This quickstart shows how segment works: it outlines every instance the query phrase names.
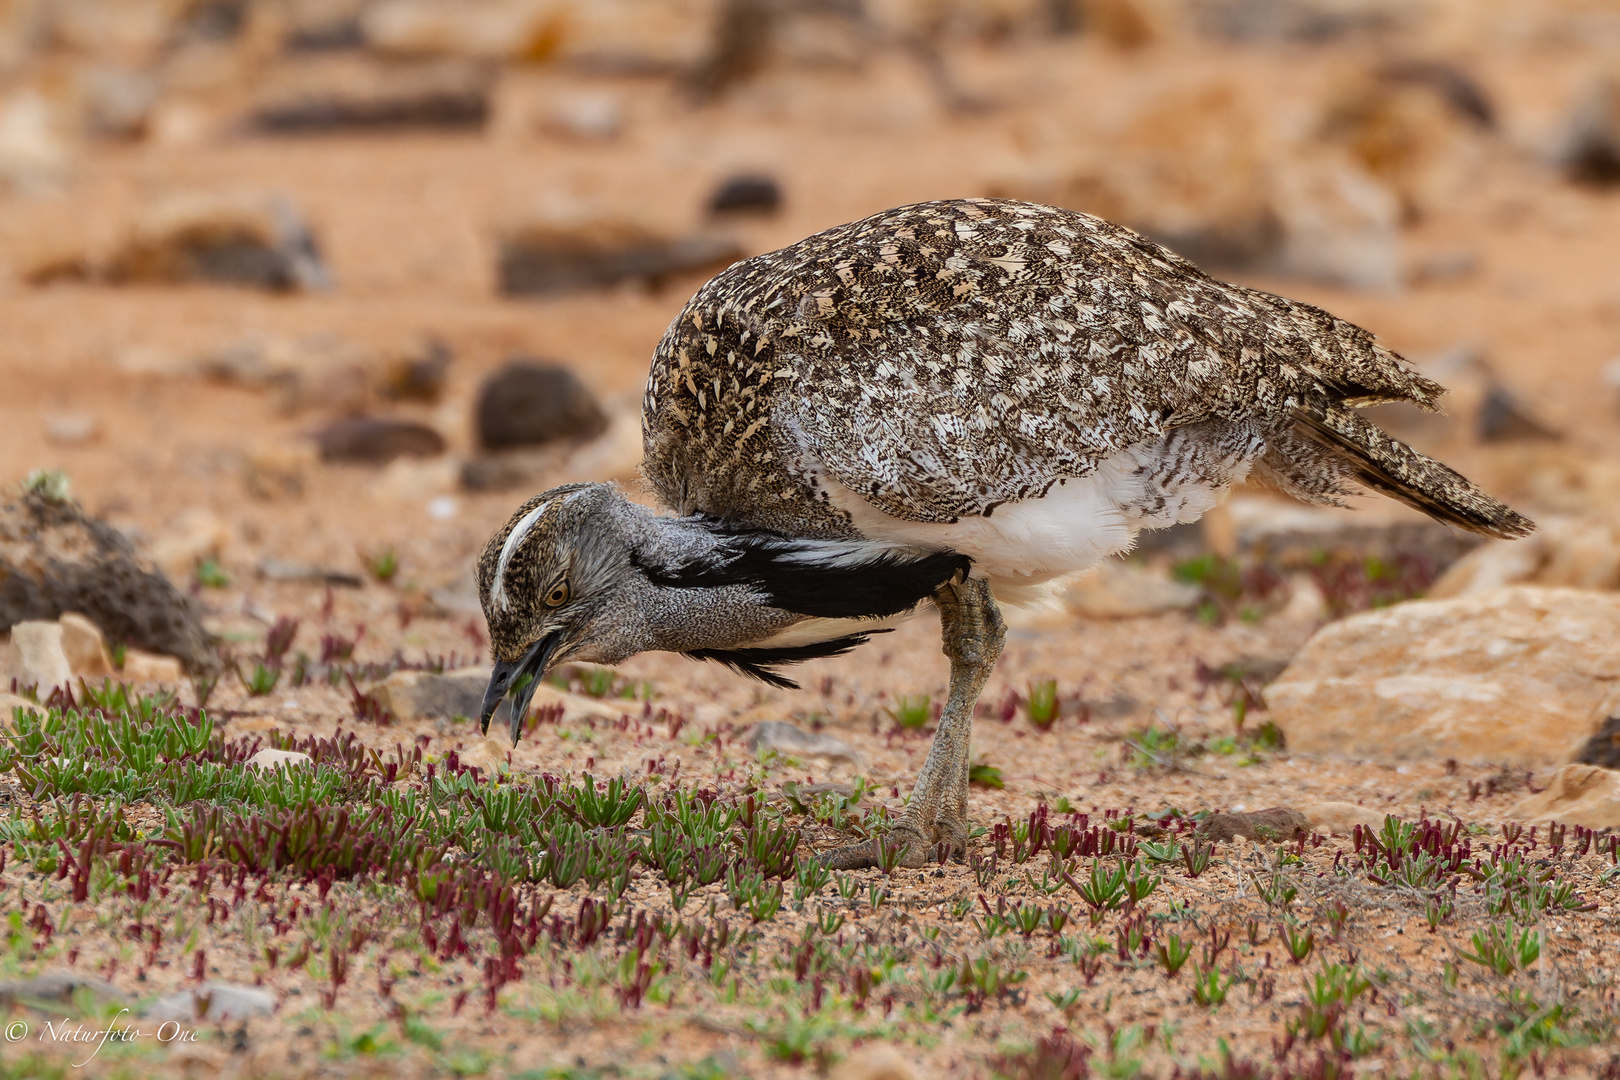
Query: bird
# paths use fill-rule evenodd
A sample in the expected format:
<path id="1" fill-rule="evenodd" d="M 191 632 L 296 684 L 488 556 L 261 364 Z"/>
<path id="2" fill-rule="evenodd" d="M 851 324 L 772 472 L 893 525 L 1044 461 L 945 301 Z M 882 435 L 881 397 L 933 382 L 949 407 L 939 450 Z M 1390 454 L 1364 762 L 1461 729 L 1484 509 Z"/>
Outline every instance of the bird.
<path id="1" fill-rule="evenodd" d="M 568 484 L 529 498 L 490 539 L 475 570 L 494 660 L 480 722 L 510 694 L 514 746 L 536 681 L 565 659 L 614 664 L 645 650 L 676 651 L 790 689 L 784 665 L 846 653 L 930 603 L 938 611 L 950 690 L 904 813 L 884 837 L 823 852 L 823 864 L 846 869 L 895 860 L 912 867 L 966 853 L 970 733 L 975 705 L 1001 653 L 1005 633 L 999 605 L 1028 603 L 1071 575 L 1130 548 L 1139 532 L 1197 520 L 1241 480 L 1258 482 L 1310 504 L 1340 505 L 1358 486 L 1383 493 L 1461 529 L 1505 539 L 1527 534 L 1535 525 L 1451 469 L 1385 434 L 1358 410 L 1397 401 L 1435 412 L 1444 390 L 1364 330 L 1315 306 L 1212 278 L 1192 263 L 1130 229 L 1080 212 L 1011 200 L 969 198 L 918 203 L 884 211 L 728 267 L 693 294 L 655 347 L 643 401 L 644 480 L 666 512 L 654 512 L 611 484 Z"/>

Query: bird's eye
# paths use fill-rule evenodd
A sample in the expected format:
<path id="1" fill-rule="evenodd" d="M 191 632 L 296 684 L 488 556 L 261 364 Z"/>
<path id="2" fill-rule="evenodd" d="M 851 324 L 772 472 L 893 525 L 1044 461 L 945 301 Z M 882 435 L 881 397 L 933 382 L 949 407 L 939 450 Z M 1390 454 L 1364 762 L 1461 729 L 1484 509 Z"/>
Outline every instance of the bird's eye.
<path id="1" fill-rule="evenodd" d="M 570 592 L 567 582 L 559 582 L 551 588 L 545 597 L 544 601 L 547 606 L 553 608 L 560 607 L 569 600 Z"/>

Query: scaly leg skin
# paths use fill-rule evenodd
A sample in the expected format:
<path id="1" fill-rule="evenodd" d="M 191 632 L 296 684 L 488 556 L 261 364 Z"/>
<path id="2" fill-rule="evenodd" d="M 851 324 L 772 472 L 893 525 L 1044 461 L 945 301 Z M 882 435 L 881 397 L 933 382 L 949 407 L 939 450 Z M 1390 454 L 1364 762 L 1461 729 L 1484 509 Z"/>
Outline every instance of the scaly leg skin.
<path id="1" fill-rule="evenodd" d="M 970 578 L 961 583 L 943 585 L 934 596 L 941 618 L 943 649 L 951 664 L 950 692 L 938 728 L 905 813 L 883 841 L 888 848 L 903 848 L 899 866 L 922 867 L 946 843 L 953 854 L 964 856 L 969 832 L 967 805 L 971 728 L 976 703 L 1001 653 L 1005 635 L 1004 624 L 986 581 Z M 832 869 L 855 869 L 878 865 L 875 841 L 841 847 L 821 856 L 823 864 Z"/>

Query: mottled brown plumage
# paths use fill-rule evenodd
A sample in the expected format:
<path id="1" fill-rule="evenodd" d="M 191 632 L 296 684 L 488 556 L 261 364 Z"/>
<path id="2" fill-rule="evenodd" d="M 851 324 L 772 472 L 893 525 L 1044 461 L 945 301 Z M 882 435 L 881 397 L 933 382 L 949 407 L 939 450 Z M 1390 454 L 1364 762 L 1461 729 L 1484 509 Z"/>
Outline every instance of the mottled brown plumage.
<path id="1" fill-rule="evenodd" d="M 1453 472 L 1382 437 L 1347 409 L 1397 400 L 1434 410 L 1443 388 L 1414 371 L 1366 331 L 1310 305 L 1214 280 L 1190 263 L 1127 229 L 1084 214 L 1025 203 L 975 199 L 904 206 L 814 235 L 790 247 L 734 265 L 701 288 L 667 331 L 655 354 L 644 405 L 645 473 L 660 497 L 681 513 L 706 513 L 738 526 L 826 536 L 850 536 L 856 528 L 826 492 L 828 476 L 896 519 L 947 523 L 1046 494 L 1061 479 L 1085 476 L 1123 448 L 1207 420 L 1250 430 L 1262 441 L 1258 474 L 1298 498 L 1332 503 L 1355 478 L 1471 529 L 1518 536 L 1528 523 Z"/>

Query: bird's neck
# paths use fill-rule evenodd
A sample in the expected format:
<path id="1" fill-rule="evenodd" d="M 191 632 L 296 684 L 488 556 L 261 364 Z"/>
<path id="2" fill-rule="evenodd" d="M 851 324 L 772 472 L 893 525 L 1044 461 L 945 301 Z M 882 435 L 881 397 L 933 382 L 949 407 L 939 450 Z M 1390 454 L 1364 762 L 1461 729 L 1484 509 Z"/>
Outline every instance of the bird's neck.
<path id="1" fill-rule="evenodd" d="M 735 538 L 701 519 L 647 516 L 634 550 L 639 571 L 638 593 L 650 649 L 680 652 L 741 648 L 769 638 L 806 618 L 770 605 L 754 585 L 717 581 L 713 575 L 736 556 L 728 547 Z"/>
<path id="2" fill-rule="evenodd" d="M 685 653 L 743 648 L 768 639 L 801 621 L 806 617 L 765 605 L 752 590 L 737 585 L 715 588 L 654 588 L 646 600 L 645 615 L 652 649 Z"/>

